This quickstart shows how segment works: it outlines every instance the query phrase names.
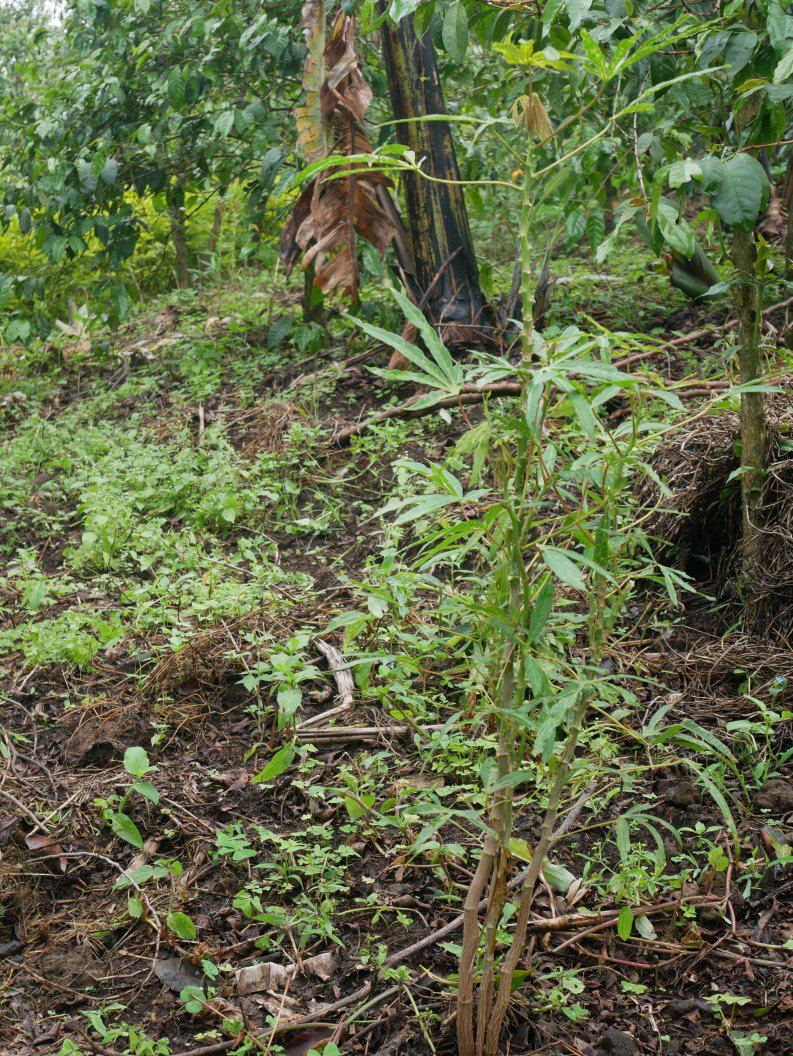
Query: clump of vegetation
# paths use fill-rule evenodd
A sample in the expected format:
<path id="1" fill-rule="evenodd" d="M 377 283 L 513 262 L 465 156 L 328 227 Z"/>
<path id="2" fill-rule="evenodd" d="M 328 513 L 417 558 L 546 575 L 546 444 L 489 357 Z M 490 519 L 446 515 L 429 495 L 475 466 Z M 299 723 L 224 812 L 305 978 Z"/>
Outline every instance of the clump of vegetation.
<path id="1" fill-rule="evenodd" d="M 782 1052 L 789 935 L 782 908 L 791 861 L 791 369 L 792 11 L 784 1 L 703 7 L 549 2 L 533 8 L 478 0 L 286 0 L 278 5 L 140 0 L 12 2 L 0 48 L 0 332 L 0 948 L 14 1015 L 0 1019 L 0 1048 L 14 1052 L 32 1039 L 62 1056 L 173 1056 L 213 1052 L 305 1054 L 571 1052 Z"/>

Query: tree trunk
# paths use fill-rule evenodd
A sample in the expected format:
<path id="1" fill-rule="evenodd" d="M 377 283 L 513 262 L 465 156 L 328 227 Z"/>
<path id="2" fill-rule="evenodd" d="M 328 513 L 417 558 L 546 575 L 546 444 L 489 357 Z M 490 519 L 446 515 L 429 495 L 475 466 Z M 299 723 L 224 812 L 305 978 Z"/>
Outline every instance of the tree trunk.
<path id="1" fill-rule="evenodd" d="M 742 393 L 740 406 L 741 461 L 744 471 L 741 477 L 743 522 L 744 572 L 751 574 L 754 567 L 754 551 L 761 528 L 759 518 L 767 450 L 767 431 L 764 393 Z M 756 264 L 757 256 L 753 232 L 745 232 L 734 229 L 732 236 L 732 258 L 737 280 L 736 293 L 738 323 L 740 382 L 745 384 L 756 380 L 760 374 L 760 319 Z"/>
<path id="2" fill-rule="evenodd" d="M 481 289 L 462 187 L 458 183 L 435 183 L 415 174 L 405 175 L 405 196 L 408 225 L 415 263 L 414 293 L 429 321 L 442 329 L 446 343 L 455 344 L 489 341 L 496 321 Z M 398 140 L 413 151 L 429 175 L 445 180 L 460 181 L 459 171 L 449 122 L 412 120 L 446 113 L 442 88 L 439 79 L 435 48 L 428 33 L 419 40 L 410 14 L 395 26 L 383 23 L 383 50 L 394 119 L 403 123 L 395 125 Z"/>
<path id="3" fill-rule="evenodd" d="M 191 284 L 189 268 L 189 257 L 187 243 L 184 204 L 184 194 L 181 185 L 177 184 L 169 191 L 167 200 L 168 210 L 171 226 L 171 238 L 175 253 L 176 273 L 176 284 L 179 289 L 189 288 Z"/>
<path id="4" fill-rule="evenodd" d="M 213 222 L 208 243 L 208 252 L 211 258 L 215 255 L 219 242 L 222 226 L 224 211 L 224 202 L 221 200 L 216 206 L 213 217 Z"/>

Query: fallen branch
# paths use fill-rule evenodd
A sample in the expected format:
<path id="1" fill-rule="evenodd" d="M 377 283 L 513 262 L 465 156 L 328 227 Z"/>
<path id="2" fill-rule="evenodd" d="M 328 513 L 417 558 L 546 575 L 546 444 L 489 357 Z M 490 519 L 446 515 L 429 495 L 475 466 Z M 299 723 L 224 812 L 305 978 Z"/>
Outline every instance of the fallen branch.
<path id="1" fill-rule="evenodd" d="M 415 406 L 426 395 L 420 393 L 401 404 L 391 407 L 340 431 L 333 436 L 333 442 L 341 446 L 354 436 L 360 435 L 374 425 L 392 418 L 415 419 L 430 415 L 439 409 L 458 407 L 483 402 L 486 396 L 518 396 L 521 391 L 521 384 L 517 382 L 498 382 L 483 386 L 465 385 L 457 395 L 439 398 L 434 404 Z M 697 387 L 689 389 L 670 390 L 683 399 L 705 394 L 702 389 L 715 390 L 730 387 L 728 381 L 697 381 Z M 622 362 L 616 361 L 613 366 L 620 367 Z M 653 350 L 653 355 L 660 350 Z"/>
<path id="2" fill-rule="evenodd" d="M 592 930 L 600 930 L 617 924 L 619 918 L 611 912 L 586 914 L 576 913 L 553 918 L 530 921 L 527 925 L 528 934 L 537 934 L 550 931 L 564 930 L 582 923 L 596 926 Z M 446 925 L 408 947 L 398 951 L 385 959 L 383 967 L 388 968 L 406 959 L 413 954 L 435 944 L 461 928 L 465 918 L 460 914 Z M 719 900 L 713 896 L 695 896 L 694 898 L 633 909 L 634 916 L 647 916 L 653 913 L 683 905 L 716 904 Z M 521 884 L 528 870 L 526 869 L 508 883 L 512 891 Z M 487 906 L 489 899 L 485 898 L 479 903 L 478 911 L 482 912 Z M 555 952 L 568 944 L 573 939 L 563 944 Z M 559 921 L 565 921 L 560 926 Z"/>
<path id="3" fill-rule="evenodd" d="M 670 340 L 655 348 L 644 352 L 634 354 L 615 361 L 613 365 L 622 369 L 635 363 L 651 358 L 664 352 L 684 346 L 706 337 L 714 336 L 718 328 L 703 328 Z M 761 315 L 765 317 L 775 312 L 793 306 L 793 296 L 783 301 L 763 309 Z M 723 334 L 738 327 L 738 320 L 730 320 L 721 327 Z"/>
<path id="4" fill-rule="evenodd" d="M 427 394 L 419 393 L 403 403 L 386 409 L 341 430 L 332 436 L 333 442 L 338 445 L 346 443 L 350 438 L 361 434 L 374 425 L 392 418 L 404 418 L 409 419 L 420 418 L 433 413 L 438 409 L 462 406 L 482 402 L 486 395 L 508 396 L 520 394 L 521 386 L 519 382 L 504 381 L 482 386 L 464 385 L 458 394 L 440 397 L 436 402 L 430 405 L 415 406 Z"/>
<path id="5" fill-rule="evenodd" d="M 403 403 L 390 407 L 339 431 L 332 438 L 333 443 L 340 446 L 379 423 L 393 418 L 414 419 L 430 415 L 440 409 L 456 407 L 480 403 L 488 396 L 511 396 L 521 394 L 521 383 L 514 381 L 501 381 L 479 386 L 472 384 L 463 385 L 458 394 L 440 397 L 434 404 L 417 406 L 426 394 L 419 393 Z M 672 349 L 691 343 L 701 338 L 713 335 L 713 329 L 700 329 L 664 343 L 649 350 L 615 360 L 612 365 L 620 370 L 635 363 L 652 358 Z M 710 390 L 729 385 L 727 381 L 697 382 L 697 388 L 676 390 L 681 399 L 704 394 L 699 390 L 706 385 Z M 763 310 L 762 316 L 793 306 L 793 296 Z M 721 330 L 726 332 L 737 327 L 737 319 L 726 323 Z"/>
<path id="6" fill-rule="evenodd" d="M 325 726 L 329 719 L 351 709 L 354 703 L 354 682 L 351 674 L 340 652 L 334 647 L 320 638 L 315 638 L 314 643 L 317 648 L 326 658 L 336 682 L 340 704 L 329 710 L 303 720 L 297 727 L 298 733 L 313 726 Z"/>

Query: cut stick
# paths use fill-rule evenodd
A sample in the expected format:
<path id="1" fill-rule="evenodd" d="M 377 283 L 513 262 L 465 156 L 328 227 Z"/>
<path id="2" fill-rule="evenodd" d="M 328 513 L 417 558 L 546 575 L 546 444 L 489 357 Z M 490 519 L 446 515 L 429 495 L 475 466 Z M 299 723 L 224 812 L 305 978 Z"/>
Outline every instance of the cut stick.
<path id="1" fill-rule="evenodd" d="M 720 328 L 699 329 L 692 332 L 670 340 L 655 348 L 641 353 L 634 354 L 619 360 L 614 361 L 613 365 L 621 369 L 634 363 L 650 358 L 666 351 L 690 344 L 703 338 L 716 335 L 720 329 L 725 332 L 735 329 L 738 325 L 738 320 L 730 320 Z M 768 316 L 774 312 L 786 309 L 793 306 L 793 296 L 783 301 L 762 310 L 762 317 Z"/>
<path id="2" fill-rule="evenodd" d="M 340 704 L 332 709 L 318 714 L 302 721 L 297 727 L 298 737 L 300 732 L 314 726 L 325 726 L 330 719 L 335 716 L 351 709 L 354 703 L 354 682 L 351 674 L 340 652 L 335 647 L 317 637 L 314 641 L 315 646 L 325 657 L 336 682 Z"/>
<path id="3" fill-rule="evenodd" d="M 306 729 L 302 724 L 296 729 L 296 739 L 302 743 L 337 742 L 352 741 L 377 741 L 385 736 L 404 736 L 412 732 L 419 731 L 433 732 L 443 728 L 442 724 L 413 727 L 409 725 L 397 725 L 358 727 L 341 726 L 313 728 Z"/>

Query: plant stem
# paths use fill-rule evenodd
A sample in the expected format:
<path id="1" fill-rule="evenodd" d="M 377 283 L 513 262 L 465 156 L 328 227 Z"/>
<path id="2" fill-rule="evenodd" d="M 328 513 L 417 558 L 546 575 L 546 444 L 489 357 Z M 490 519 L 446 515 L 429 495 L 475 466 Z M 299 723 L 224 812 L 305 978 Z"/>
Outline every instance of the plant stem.
<path id="1" fill-rule="evenodd" d="M 758 515 L 761 502 L 767 449 L 767 430 L 764 393 L 741 393 L 740 421 L 741 437 L 741 461 L 744 471 L 741 479 L 743 522 L 744 572 L 752 573 L 754 565 L 754 553 L 760 530 Z M 759 300 L 757 286 L 757 254 L 753 233 L 735 230 L 733 231 L 732 258 L 739 282 L 736 288 L 736 301 L 738 320 L 740 381 L 744 384 L 756 381 L 760 374 L 760 353 L 759 349 L 760 325 Z"/>
<path id="2" fill-rule="evenodd" d="M 498 995 L 487 1026 L 484 1051 L 488 1056 L 497 1053 L 501 1028 L 510 1000 L 512 976 L 525 945 L 530 914 L 533 903 L 535 889 L 550 845 L 559 808 L 566 786 L 569 770 L 582 729 L 589 698 L 587 692 L 582 692 L 575 708 L 567 741 L 549 789 L 548 804 L 541 828 L 540 837 L 534 849 L 534 854 L 522 889 L 519 909 L 513 941 L 502 962 Z"/>

